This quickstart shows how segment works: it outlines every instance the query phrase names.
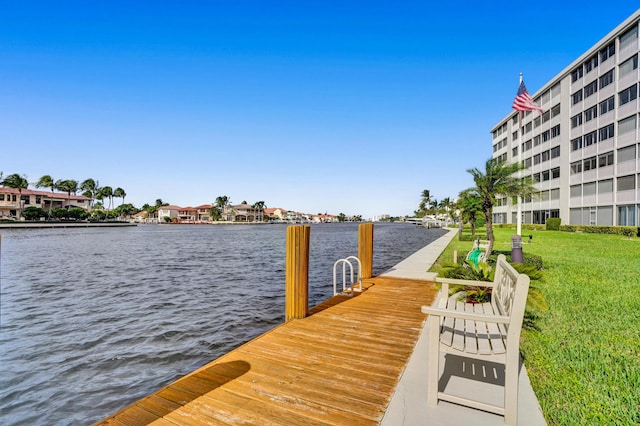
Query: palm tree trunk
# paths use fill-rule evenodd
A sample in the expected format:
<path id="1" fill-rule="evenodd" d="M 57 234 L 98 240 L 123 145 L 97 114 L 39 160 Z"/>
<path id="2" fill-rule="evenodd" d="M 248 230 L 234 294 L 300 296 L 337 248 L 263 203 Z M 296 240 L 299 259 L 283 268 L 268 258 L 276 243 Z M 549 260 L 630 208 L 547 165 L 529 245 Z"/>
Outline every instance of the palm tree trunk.
<path id="1" fill-rule="evenodd" d="M 488 242 L 487 252 L 487 256 L 491 254 L 492 252 L 493 247 L 494 243 L 494 236 L 492 226 L 492 216 L 491 218 L 492 209 L 487 209 L 489 210 L 485 210 L 486 222 L 486 234 Z"/>

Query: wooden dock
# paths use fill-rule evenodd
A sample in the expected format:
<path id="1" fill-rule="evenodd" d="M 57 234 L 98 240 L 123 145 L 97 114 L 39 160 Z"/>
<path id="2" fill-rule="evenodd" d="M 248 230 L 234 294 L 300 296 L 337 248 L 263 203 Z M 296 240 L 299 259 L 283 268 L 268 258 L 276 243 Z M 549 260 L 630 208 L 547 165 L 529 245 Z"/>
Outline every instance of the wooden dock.
<path id="1" fill-rule="evenodd" d="M 431 282 L 387 277 L 373 277 L 364 281 L 365 292 L 352 298 L 337 296 L 310 310 L 307 317 L 286 322 L 149 396 L 97 423 L 101 425 L 306 425 L 379 425 L 422 329 L 427 315 L 421 313 L 421 305 L 431 305 L 437 291 Z"/>

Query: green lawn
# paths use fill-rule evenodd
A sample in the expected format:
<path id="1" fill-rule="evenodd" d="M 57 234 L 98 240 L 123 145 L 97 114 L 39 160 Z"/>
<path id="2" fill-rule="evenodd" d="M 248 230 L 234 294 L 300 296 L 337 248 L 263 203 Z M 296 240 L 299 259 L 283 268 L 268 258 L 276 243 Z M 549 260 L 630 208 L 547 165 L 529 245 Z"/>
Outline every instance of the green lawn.
<path id="1" fill-rule="evenodd" d="M 523 330 L 521 350 L 530 379 L 548 423 L 561 425 L 594 424 L 640 424 L 640 239 L 615 235 L 523 230 L 523 252 L 542 256 L 544 268 L 544 281 L 535 284 L 541 291 L 549 307 L 536 322 L 537 329 Z M 434 271 L 442 261 L 451 261 L 455 249 L 463 258 L 473 243 L 455 239 L 434 266 Z M 495 250 L 510 250 L 513 229 L 494 229 L 496 237 Z M 527 243 L 529 233 L 534 237 L 531 244 Z"/>

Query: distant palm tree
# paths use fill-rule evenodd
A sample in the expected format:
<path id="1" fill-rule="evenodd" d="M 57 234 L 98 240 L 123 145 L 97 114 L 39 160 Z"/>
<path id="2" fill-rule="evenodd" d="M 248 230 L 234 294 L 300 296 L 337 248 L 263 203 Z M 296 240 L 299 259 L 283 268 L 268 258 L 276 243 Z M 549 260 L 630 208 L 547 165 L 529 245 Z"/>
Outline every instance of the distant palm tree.
<path id="1" fill-rule="evenodd" d="M 263 201 L 257 201 L 259 202 L 255 202 L 252 206 L 252 208 L 258 211 L 258 214 L 256 216 L 256 221 L 263 221 L 264 210 L 266 207 L 266 203 Z"/>
<path id="2" fill-rule="evenodd" d="M 2 181 L 2 185 L 5 187 L 16 189 L 19 191 L 19 198 L 18 202 L 19 206 L 19 214 L 18 218 L 22 217 L 23 208 L 22 191 L 28 188 L 29 184 L 26 176 L 15 173 L 8 176 Z"/>
<path id="3" fill-rule="evenodd" d="M 225 212 L 225 208 L 229 205 L 230 201 L 230 199 L 228 196 L 224 195 L 225 196 L 218 196 L 216 199 L 216 205 L 219 209 L 222 216 Z M 229 218 L 225 217 L 225 220 Z"/>
<path id="4" fill-rule="evenodd" d="M 476 186 L 468 190 L 480 197 L 482 208 L 486 221 L 486 230 L 488 243 L 487 252 L 489 255 L 492 251 L 494 242 L 494 236 L 492 226 L 492 210 L 498 194 L 505 196 L 527 196 L 536 191 L 531 182 L 530 177 L 521 178 L 513 175 L 524 168 L 523 163 L 508 163 L 491 158 L 485 162 L 485 171 L 474 168 L 466 170 L 472 175 Z"/>
<path id="5" fill-rule="evenodd" d="M 126 196 L 126 192 L 122 188 L 118 187 L 113 192 L 113 197 L 120 198 L 122 198 L 122 202 L 121 205 L 125 203 L 124 202 Z"/>
<path id="6" fill-rule="evenodd" d="M 457 206 L 461 213 L 461 225 L 466 222 L 470 223 L 472 236 L 475 236 L 475 224 L 478 217 L 482 215 L 482 201 L 479 195 L 469 190 L 460 192 Z"/>
<path id="7" fill-rule="evenodd" d="M 80 190 L 84 191 L 83 195 L 90 199 L 90 206 L 93 207 L 96 199 L 97 199 L 97 194 L 100 189 L 98 181 L 91 178 L 84 180 L 80 185 Z"/>
<path id="8" fill-rule="evenodd" d="M 78 181 L 74 180 L 57 180 L 55 183 L 55 187 L 60 190 L 67 192 L 68 196 L 67 207 L 67 216 L 69 215 L 70 207 L 71 206 L 70 199 L 72 192 L 75 196 L 78 190 Z"/>
<path id="9" fill-rule="evenodd" d="M 50 189 L 52 193 L 48 211 L 48 219 L 51 220 L 51 211 L 52 207 L 55 188 L 55 182 L 53 178 L 49 175 L 43 175 L 38 181 L 35 185 L 38 188 L 42 187 L 46 187 Z"/>
<path id="10" fill-rule="evenodd" d="M 102 199 L 107 198 L 109 201 L 107 211 L 111 210 L 112 204 L 112 200 L 114 195 L 112 187 L 108 186 L 105 186 L 100 189 L 100 195 Z"/>

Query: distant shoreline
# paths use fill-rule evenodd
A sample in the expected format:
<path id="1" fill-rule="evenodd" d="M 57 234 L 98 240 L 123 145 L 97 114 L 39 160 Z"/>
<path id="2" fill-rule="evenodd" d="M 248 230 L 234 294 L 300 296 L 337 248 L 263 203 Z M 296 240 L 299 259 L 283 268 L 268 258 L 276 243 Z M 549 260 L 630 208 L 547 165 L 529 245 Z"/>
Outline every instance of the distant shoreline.
<path id="1" fill-rule="evenodd" d="M 137 226 L 137 223 L 121 222 L 44 222 L 40 223 L 30 222 L 17 222 L 13 223 L 0 223 L 0 229 L 32 229 L 55 228 L 77 228 L 100 227 L 126 227 Z"/>

